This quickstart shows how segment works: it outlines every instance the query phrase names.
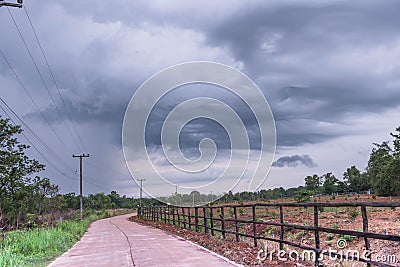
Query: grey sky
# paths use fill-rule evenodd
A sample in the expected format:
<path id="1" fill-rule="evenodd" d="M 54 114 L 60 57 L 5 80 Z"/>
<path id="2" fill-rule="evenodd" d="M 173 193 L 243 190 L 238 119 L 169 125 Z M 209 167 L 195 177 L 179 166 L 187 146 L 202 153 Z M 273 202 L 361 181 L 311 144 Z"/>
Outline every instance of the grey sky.
<path id="1" fill-rule="evenodd" d="M 396 1 L 292 1 L 204 1 L 196 4 L 186 1 L 154 1 L 149 2 L 117 1 L 98 1 L 70 2 L 54 1 L 25 2 L 66 104 L 86 148 L 84 151 L 75 144 L 57 113 L 23 45 L 6 8 L 0 8 L 1 37 L 0 48 L 11 63 L 45 116 L 68 147 L 61 143 L 43 119 L 13 76 L 4 60 L 0 57 L 0 95 L 66 162 L 67 167 L 48 155 L 69 177 L 64 176 L 49 166 L 42 175 L 61 185 L 63 192 L 76 191 L 78 184 L 76 178 L 77 160 L 72 158 L 72 153 L 90 153 L 91 157 L 85 160 L 85 173 L 88 179 L 85 185 L 85 193 L 116 190 L 128 195 L 138 195 L 138 191 L 126 168 L 121 149 L 121 127 L 126 106 L 137 87 L 153 74 L 171 65 L 197 60 L 215 61 L 238 68 L 256 82 L 269 102 L 276 121 L 278 147 L 274 162 L 283 163 L 273 168 L 263 187 L 286 186 L 299 186 L 306 175 L 331 171 L 339 177 L 352 164 L 364 170 L 373 143 L 388 140 L 388 133 L 400 124 L 400 29 L 400 3 Z M 257 150 L 259 132 L 255 120 L 239 100 L 220 89 L 204 88 L 172 93 L 159 103 L 160 109 L 153 114 L 149 143 L 157 148 L 159 136 L 157 132 L 167 111 L 179 103 L 192 97 L 209 96 L 225 101 L 240 113 L 251 136 L 252 150 Z M 198 139 L 204 136 L 213 138 L 223 149 L 230 148 L 225 134 L 215 123 L 200 120 L 189 125 L 183 130 L 182 141 L 189 154 L 196 155 Z M 52 82 L 23 10 L 11 9 L 13 14 L 63 115 L 67 118 L 64 107 Z M 46 164 L 33 150 L 33 155 Z"/>

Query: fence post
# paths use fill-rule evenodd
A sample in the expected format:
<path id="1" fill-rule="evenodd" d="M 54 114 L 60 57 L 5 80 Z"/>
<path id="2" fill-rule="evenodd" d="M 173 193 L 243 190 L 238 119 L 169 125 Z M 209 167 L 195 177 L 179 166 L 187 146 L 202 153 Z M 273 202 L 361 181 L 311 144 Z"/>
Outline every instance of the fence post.
<path id="1" fill-rule="evenodd" d="M 315 266 L 319 266 L 319 262 L 320 254 L 319 250 L 320 248 L 320 242 L 318 226 L 319 225 L 318 220 L 318 207 L 316 206 L 314 206 L 314 224 L 315 232 L 314 230 L 315 236 L 315 245 L 317 250 L 315 258 Z"/>
<path id="2" fill-rule="evenodd" d="M 168 221 L 169 224 L 169 205 L 167 205 L 166 209 L 165 207 L 165 212 L 166 216 L 165 217 L 165 221 L 166 225 Z"/>
<path id="3" fill-rule="evenodd" d="M 197 233 L 198 231 L 198 207 L 195 207 L 195 229 Z"/>
<path id="4" fill-rule="evenodd" d="M 225 225 L 224 214 L 224 206 L 222 206 L 220 207 L 221 213 L 221 231 L 223 239 L 226 239 Z"/>
<path id="5" fill-rule="evenodd" d="M 279 206 L 280 216 L 280 223 L 283 224 L 284 222 L 283 206 Z M 282 241 L 284 240 L 284 227 L 285 226 L 281 225 L 280 230 L 280 241 Z M 284 244 L 281 242 L 279 244 L 280 250 L 283 250 L 284 248 Z"/>
<path id="6" fill-rule="evenodd" d="M 186 229 L 186 223 L 185 212 L 185 208 L 183 207 L 180 209 L 182 210 L 182 214 L 183 228 Z"/>
<path id="7" fill-rule="evenodd" d="M 191 230 L 191 225 L 192 225 L 191 221 L 191 217 L 190 206 L 188 209 L 188 229 Z"/>
<path id="8" fill-rule="evenodd" d="M 171 206 L 167 205 L 167 212 L 168 218 L 167 216 L 168 220 L 168 224 L 170 224 L 170 220 L 171 222 L 170 217 L 170 207 Z"/>
<path id="9" fill-rule="evenodd" d="M 365 206 L 361 206 L 362 219 L 363 223 L 363 232 L 366 233 L 369 231 L 368 228 L 368 221 L 366 208 Z M 370 243 L 367 237 L 365 235 L 364 239 L 366 251 L 368 251 L 367 259 L 370 260 L 371 260 L 371 256 Z M 367 266 L 369 267 L 372 265 L 369 263 L 367 263 Z"/>
<path id="10" fill-rule="evenodd" d="M 236 241 L 238 242 L 240 241 L 239 234 L 239 226 L 237 220 L 238 219 L 237 216 L 237 208 L 236 206 L 232 207 L 234 208 L 234 212 L 235 226 L 235 231 Z"/>
<path id="11" fill-rule="evenodd" d="M 208 224 L 207 220 L 206 207 L 203 207 L 203 217 L 204 229 L 205 233 L 208 233 Z"/>
<path id="12" fill-rule="evenodd" d="M 214 236 L 214 230 L 213 215 L 213 208 L 214 207 L 210 206 L 210 223 L 211 231 L 211 235 Z"/>
<path id="13" fill-rule="evenodd" d="M 164 223 L 167 224 L 167 208 L 165 207 L 163 207 L 164 217 Z"/>
<path id="14" fill-rule="evenodd" d="M 157 206 L 153 208 L 155 209 L 154 210 L 155 214 L 154 214 L 156 219 L 155 220 L 157 223 L 158 221 L 158 208 L 160 207 Z"/>
<path id="15" fill-rule="evenodd" d="M 254 205 L 256 204 L 252 205 L 252 213 L 253 227 L 253 231 L 254 243 L 254 247 L 257 247 L 256 226 L 256 205 Z"/>
<path id="16" fill-rule="evenodd" d="M 172 212 L 173 216 L 173 225 L 176 225 L 175 214 L 175 207 L 172 208 L 173 214 Z"/>
<path id="17" fill-rule="evenodd" d="M 180 218 L 179 208 L 177 207 L 176 206 L 177 220 L 178 227 L 181 227 L 181 223 Z"/>

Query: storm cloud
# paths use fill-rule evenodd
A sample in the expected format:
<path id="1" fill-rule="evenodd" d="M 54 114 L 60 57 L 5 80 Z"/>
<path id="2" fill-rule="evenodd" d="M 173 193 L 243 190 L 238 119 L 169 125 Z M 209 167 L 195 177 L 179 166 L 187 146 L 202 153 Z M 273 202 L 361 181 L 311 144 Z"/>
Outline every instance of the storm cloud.
<path id="1" fill-rule="evenodd" d="M 11 9 L 56 103 L 53 103 L 34 67 L 5 7 L 0 9 L 0 22 L 3 26 L 0 47 L 39 107 L 40 113 L 21 87 L 4 60 L 0 57 L 0 95 L 67 163 L 52 162 L 68 174 L 64 176 L 55 170 L 35 150 L 30 153 L 49 166 L 43 176 L 48 176 L 66 192 L 76 190 L 77 162 L 70 157 L 72 153 L 90 153 L 86 170 L 86 192 L 118 190 L 129 195 L 137 195 L 138 191 L 126 168 L 122 152 L 121 135 L 123 118 L 130 99 L 140 85 L 153 74 L 171 65 L 197 60 L 223 63 L 239 69 L 256 82 L 270 104 L 277 129 L 277 152 L 280 157 L 274 163 L 265 187 L 299 185 L 310 168 L 322 171 L 333 171 L 340 175 L 347 167 L 356 164 L 360 169 L 364 168 L 372 143 L 385 140 L 388 133 L 400 124 L 400 29 L 400 3 L 396 1 L 291 1 L 206 1 L 191 3 L 182 0 L 141 2 L 115 1 L 111 4 L 99 1 L 69 2 L 45 0 L 38 4 L 26 3 L 71 118 L 84 144 L 84 149 L 74 142 L 77 137 L 66 111 L 49 74 L 23 9 Z M 150 117 L 146 131 L 146 145 L 160 151 L 160 129 L 169 111 L 181 102 L 194 97 L 213 97 L 231 106 L 240 116 L 250 137 L 250 146 L 253 153 L 260 149 L 259 125 L 248 107 L 236 97 L 219 88 L 203 86 L 176 90 L 160 100 Z M 198 143 L 205 138 L 211 138 L 224 153 L 230 148 L 229 138 L 217 123 L 207 120 L 195 120 L 182 129 L 180 143 L 187 158 L 199 156 Z M 65 123 L 72 131 L 74 137 L 69 135 Z M 59 117 L 56 107 L 60 110 L 64 118 Z M 294 179 L 281 180 L 288 175 Z M 51 126 L 44 121 L 42 113 Z"/>

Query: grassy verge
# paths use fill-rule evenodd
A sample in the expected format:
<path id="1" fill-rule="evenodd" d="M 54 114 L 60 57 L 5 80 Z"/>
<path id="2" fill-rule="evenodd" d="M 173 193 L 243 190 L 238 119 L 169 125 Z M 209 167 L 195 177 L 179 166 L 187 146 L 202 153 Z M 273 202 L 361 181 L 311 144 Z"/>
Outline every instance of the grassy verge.
<path id="1" fill-rule="evenodd" d="M 0 237 L 0 266 L 44 266 L 67 250 L 81 238 L 86 231 L 90 223 L 98 219 L 119 215 L 112 212 L 104 212 L 100 213 L 92 214 L 81 220 L 61 221 L 56 227 L 48 228 L 42 228 L 14 231 L 5 233 L 4 237 Z"/>

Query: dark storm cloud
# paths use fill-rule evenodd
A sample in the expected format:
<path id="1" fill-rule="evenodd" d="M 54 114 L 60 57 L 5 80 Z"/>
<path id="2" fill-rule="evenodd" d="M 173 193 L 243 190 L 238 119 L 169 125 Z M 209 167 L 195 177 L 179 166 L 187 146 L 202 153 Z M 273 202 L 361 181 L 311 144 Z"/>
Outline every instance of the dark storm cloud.
<path id="1" fill-rule="evenodd" d="M 272 164 L 273 167 L 279 167 L 277 168 L 288 167 L 296 167 L 300 165 L 303 165 L 309 168 L 312 168 L 317 166 L 316 164 L 309 155 L 294 155 L 290 156 L 287 156 L 281 157 Z"/>
<path id="2" fill-rule="evenodd" d="M 382 44 L 393 41 L 398 34 L 398 25 L 400 20 L 397 15 L 400 5 L 398 1 L 386 1 L 378 4 L 374 1 L 327 1 L 323 3 L 314 3 L 300 2 L 271 7 L 267 4 L 243 9 L 220 24 L 211 29 L 207 39 L 211 42 L 227 44 L 234 52 L 236 57 L 244 62 L 261 63 L 247 66 L 253 71 L 258 70 L 262 73 L 268 63 L 273 63 L 274 54 L 269 52 L 276 52 L 281 55 L 304 54 L 326 56 L 330 53 L 337 51 L 345 46 L 349 47 L 356 46 L 361 48 L 370 45 Z M 276 70 L 284 70 L 280 67 L 296 69 L 301 66 L 275 65 Z M 279 43 L 278 47 L 272 47 L 274 42 Z M 272 57 L 269 62 L 263 60 Z M 316 56 L 314 60 L 320 60 Z"/>
<path id="3" fill-rule="evenodd" d="M 82 139 L 87 142 L 91 155 L 93 150 L 107 162 L 112 161 L 119 167 L 115 155 L 121 156 L 121 129 L 125 109 L 136 88 L 151 75 L 171 65 L 194 60 L 211 60 L 238 67 L 259 85 L 270 104 L 276 121 L 278 146 L 297 147 L 306 144 L 318 144 L 363 131 L 349 124 L 349 119 L 371 113 L 380 114 L 400 104 L 400 66 L 398 62 L 400 55 L 400 3 L 396 1 L 252 1 L 248 2 L 238 1 L 203 1 L 197 4 L 185 1 L 173 0 L 167 5 L 160 1 L 143 2 L 115 1 L 111 3 L 91 0 L 82 2 L 44 1 L 39 5 L 26 4 L 73 120 L 81 131 Z M 69 142 L 61 121 L 5 9 L 0 9 L 0 21 L 3 26 L 0 47 L 9 59 L 49 121 L 55 124 L 59 134 Z M 165 99 L 154 113 L 148 124 L 148 146 L 160 146 L 160 129 L 167 112 L 183 100 L 196 96 L 211 96 L 231 105 L 240 115 L 250 136 L 250 147 L 256 151 L 260 146 L 258 125 L 246 106 L 237 99 L 232 98 L 221 91 L 215 92 L 211 90 L 201 94 L 191 91 L 185 95 L 181 93 Z M 2 95 L 16 111 L 42 131 L 45 139 L 54 137 L 17 83 L 0 57 L 0 89 Z M 206 137 L 212 138 L 223 149 L 229 149 L 229 140 L 224 132 L 211 121 L 199 120 L 188 125 L 182 130 L 181 143 L 189 157 L 198 155 L 198 141 Z M 57 103 L 66 118 L 62 103 L 52 83 L 24 13 L 14 9 L 13 13 Z M 306 156 L 295 155 L 278 159 L 275 164 L 315 166 Z M 109 154 L 110 147 L 117 149 Z"/>
<path id="4" fill-rule="evenodd" d="M 299 2 L 271 8 L 267 5 L 244 9 L 211 30 L 208 36 L 208 41 L 213 44 L 225 45 L 231 49 L 236 58 L 244 63 L 245 71 L 259 83 L 271 105 L 277 123 L 278 133 L 278 144 L 295 146 L 304 143 L 315 143 L 331 139 L 339 134 L 329 132 L 312 131 L 318 122 L 342 123 L 348 116 L 370 112 L 381 112 L 399 105 L 400 93 L 398 76 L 400 69 L 390 54 L 399 54 L 398 42 L 400 35 L 398 28 L 400 18 L 396 14 L 400 9 L 400 4 L 396 1 L 386 1 L 379 4 L 373 1 L 332 2 L 316 3 Z M 286 127 L 289 123 L 293 127 Z"/>
<path id="5" fill-rule="evenodd" d="M 146 129 L 146 144 L 161 146 L 161 130 L 165 119 L 176 106 L 184 101 L 198 97 L 211 97 L 219 100 L 227 104 L 238 114 L 247 130 L 249 137 L 251 149 L 260 149 L 260 133 L 258 124 L 254 115 L 246 104 L 234 94 L 225 89 L 216 86 L 203 84 L 193 84 L 180 87 L 173 90 L 164 96 L 154 107 L 152 112 L 149 117 L 148 123 Z M 224 150 L 231 148 L 230 139 L 226 131 L 218 122 L 210 119 L 199 118 L 191 121 L 182 128 L 179 138 L 179 142 L 182 149 L 186 151 L 187 156 L 192 156 L 196 157 L 199 155 L 198 144 L 202 139 L 207 138 L 213 139 L 218 148 Z M 200 111 L 207 108 L 203 106 L 199 106 L 190 108 Z"/>
<path id="6" fill-rule="evenodd" d="M 398 2 L 386 1 L 378 6 L 373 2 L 364 1 L 355 3 L 339 1 L 327 2 L 322 4 L 311 1 L 302 3 L 264 4 L 250 4 L 220 19 L 214 24 L 194 20 L 192 24 L 187 24 L 187 12 L 178 17 L 174 17 L 155 6 L 136 4 L 124 10 L 118 18 L 98 5 L 92 12 L 95 20 L 103 23 L 109 21 L 120 21 L 137 27 L 145 14 L 154 23 L 158 23 L 161 15 L 166 23 L 183 27 L 201 29 L 207 38 L 207 43 L 228 48 L 238 60 L 244 63 L 244 71 L 260 85 L 271 105 L 276 121 L 278 132 L 278 144 L 294 146 L 306 143 L 318 143 L 345 134 L 325 130 L 317 125 L 319 121 L 340 124 L 348 115 L 366 112 L 376 112 L 399 105 L 400 91 L 388 88 L 387 75 L 371 74 L 370 69 L 377 63 L 371 58 L 369 67 L 362 64 L 352 67 L 350 71 L 342 70 L 349 62 L 357 58 L 346 58 L 346 53 L 353 57 L 367 58 L 366 52 L 384 43 L 392 43 L 399 36 L 397 26 L 400 22 L 396 15 L 399 8 Z M 84 66 L 91 69 L 82 73 L 87 81 L 86 85 L 88 93 L 82 101 L 74 98 L 72 104 L 77 120 L 93 119 L 116 124 L 116 118 L 121 118 L 128 99 L 140 81 L 128 75 L 114 77 L 113 71 L 107 63 L 111 56 L 101 52 L 107 50 L 110 43 L 103 40 L 91 43 L 82 58 Z M 66 84 L 71 84 L 71 90 L 76 90 L 74 86 L 80 78 L 72 74 L 72 82 L 67 80 Z M 66 10 L 78 14 L 85 13 L 73 5 L 69 5 Z M 154 118 L 151 125 L 161 125 L 163 118 Z M 254 119 L 243 117 L 244 124 L 254 124 Z M 197 127 L 205 130 L 210 128 L 206 121 Z M 390 78 L 400 71 L 397 65 Z M 132 19 L 133 12 L 140 14 Z M 360 54 L 353 55 L 353 51 L 360 51 Z M 188 131 L 184 136 L 191 137 Z M 229 97 L 225 97 L 225 101 L 229 101 Z M 155 137 L 154 142 L 159 143 Z M 177 101 L 171 101 L 171 105 Z"/>

